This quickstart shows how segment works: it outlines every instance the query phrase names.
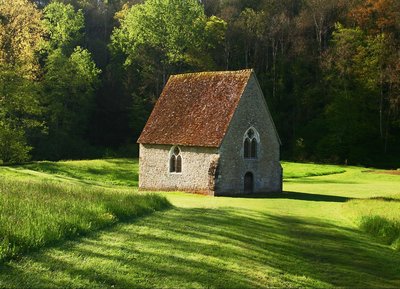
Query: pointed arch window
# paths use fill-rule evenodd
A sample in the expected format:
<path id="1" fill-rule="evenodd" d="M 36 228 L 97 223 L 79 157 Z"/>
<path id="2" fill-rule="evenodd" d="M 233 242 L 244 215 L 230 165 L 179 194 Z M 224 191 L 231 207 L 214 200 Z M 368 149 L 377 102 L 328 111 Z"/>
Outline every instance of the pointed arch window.
<path id="1" fill-rule="evenodd" d="M 253 128 L 249 128 L 246 132 L 244 136 L 244 158 L 247 159 L 256 159 L 258 155 L 259 137 L 259 135 L 257 131 Z"/>
<path id="2" fill-rule="evenodd" d="M 181 151 L 179 147 L 175 146 L 173 147 L 172 147 L 170 152 L 169 167 L 169 172 L 172 173 L 181 173 L 182 171 L 182 160 Z"/>

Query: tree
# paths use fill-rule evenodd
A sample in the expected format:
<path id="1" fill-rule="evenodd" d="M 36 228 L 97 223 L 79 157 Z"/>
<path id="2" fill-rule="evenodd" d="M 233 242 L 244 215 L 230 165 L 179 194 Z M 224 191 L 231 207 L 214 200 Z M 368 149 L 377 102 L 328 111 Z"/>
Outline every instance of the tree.
<path id="1" fill-rule="evenodd" d="M 28 156 L 29 147 L 27 143 L 28 134 L 36 127 L 41 127 L 41 122 L 39 116 L 41 111 L 40 109 L 37 82 L 40 70 L 37 54 L 43 43 L 43 28 L 41 20 L 41 13 L 36 9 L 35 5 L 26 0 L 2 0 L 0 3 L 0 131 L 1 141 L 3 144 L 0 150 L 0 159 L 6 162 L 20 162 L 26 160 Z"/>
<path id="2" fill-rule="evenodd" d="M 43 11 L 44 17 L 43 23 L 49 36 L 48 42 L 50 50 L 61 48 L 64 53 L 69 54 L 72 52 L 75 47 L 81 43 L 83 36 L 84 18 L 82 10 L 75 11 L 72 5 L 58 2 L 53 2 L 46 6 Z"/>
<path id="3" fill-rule="evenodd" d="M 397 33 L 397 37 L 400 29 L 399 25 L 400 23 L 400 0 L 367 0 L 365 1 L 360 1 L 360 3 L 351 9 L 349 13 L 349 19 L 355 22 L 357 26 L 361 28 L 371 34 L 388 33 Z"/>
<path id="4" fill-rule="evenodd" d="M 100 72 L 92 60 L 89 52 L 81 47 L 76 47 L 73 53 L 68 57 L 62 53 L 60 49 L 55 50 L 46 61 L 43 94 L 46 110 L 46 117 L 49 129 L 49 134 L 42 145 L 46 151 L 41 154 L 47 154 L 46 157 L 52 159 L 57 159 L 70 156 L 79 156 L 79 150 L 83 149 L 84 139 L 89 120 L 94 103 L 94 91 L 98 83 L 98 75 Z"/>
<path id="5" fill-rule="evenodd" d="M 387 48 L 388 46 L 384 34 L 370 36 L 364 31 L 359 28 L 347 28 L 338 24 L 333 35 L 332 47 L 327 55 L 327 75 L 331 84 L 332 100 L 327 106 L 327 114 L 331 131 L 335 131 L 337 136 L 341 134 L 340 139 L 346 141 L 348 147 L 358 147 L 368 139 L 384 139 L 385 126 L 389 125 L 384 121 L 389 112 L 386 84 L 386 60 L 389 56 Z M 385 150 L 379 143 L 374 142 L 372 146 L 379 147 Z"/>
<path id="6" fill-rule="evenodd" d="M 144 49 L 153 50 L 157 54 L 162 65 L 163 75 L 163 82 L 165 83 L 168 70 L 174 65 L 183 65 L 187 64 L 196 67 L 206 67 L 212 65 L 212 61 L 207 52 L 208 49 L 213 47 L 223 39 L 226 23 L 216 17 L 207 18 L 204 13 L 203 7 L 195 0 L 186 1 L 184 2 L 176 0 L 148 0 L 143 4 L 135 5 L 128 9 L 123 10 L 118 14 L 121 25 L 113 31 L 111 47 L 115 50 L 121 50 L 126 56 L 125 64 L 130 65 L 142 56 L 138 53 Z"/>
<path id="7" fill-rule="evenodd" d="M 67 157 L 78 156 L 85 146 L 85 134 L 94 104 L 94 95 L 98 82 L 98 76 L 100 72 L 93 61 L 89 51 L 76 45 L 82 41 L 84 25 L 82 10 L 75 11 L 72 5 L 54 2 L 44 8 L 44 21 L 48 34 L 48 44 L 46 48 L 46 55 L 44 69 L 42 99 L 45 111 L 48 134 L 41 141 L 36 151 L 38 156 L 42 158 L 58 159 Z"/>

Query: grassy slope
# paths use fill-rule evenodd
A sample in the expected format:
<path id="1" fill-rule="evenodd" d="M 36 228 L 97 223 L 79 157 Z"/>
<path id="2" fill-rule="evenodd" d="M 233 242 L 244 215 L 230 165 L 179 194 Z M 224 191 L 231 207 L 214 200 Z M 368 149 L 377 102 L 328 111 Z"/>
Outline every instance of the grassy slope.
<path id="1" fill-rule="evenodd" d="M 87 185 L 93 185 L 103 187 L 114 187 L 118 186 L 131 187 L 137 186 L 138 182 L 138 164 L 137 160 L 129 159 L 107 159 L 103 160 L 77 161 L 47 162 L 49 161 L 31 163 L 23 166 L 0 167 L 1 176 L 15 177 L 21 180 L 45 180 Z"/>
<path id="2" fill-rule="evenodd" d="M 113 188 L 105 189 L 100 185 L 108 182 L 115 183 L 119 176 L 127 173 L 123 170 L 119 171 L 115 167 L 118 160 L 113 161 L 101 162 L 93 161 L 93 168 L 89 169 L 90 162 L 84 162 L 40 163 L 28 165 L 24 168 L 18 167 L 7 168 L 3 166 L 0 170 L 0 230 L 0 261 L 59 241 L 92 232 L 118 222 L 140 216 L 171 206 L 166 199 L 156 195 L 144 195 L 132 194 L 132 190 L 117 189 Z M 85 176 L 98 174 L 102 167 L 104 170 L 96 180 L 90 179 L 85 179 Z M 28 168 L 48 172 L 57 173 L 61 176 L 47 175 L 30 170 Z M 74 181 L 65 181 L 62 176 L 69 178 L 73 177 Z M 88 182 L 96 183 L 96 186 L 87 186 Z M 131 180 L 127 185 L 131 185 L 135 180 Z M 121 181 L 125 180 L 122 176 Z"/>
<path id="3" fill-rule="evenodd" d="M 375 241 L 359 231 L 351 218 L 352 210 L 345 201 L 351 198 L 366 198 L 376 196 L 392 196 L 399 192 L 400 176 L 363 174 L 359 168 L 347 168 L 345 173 L 325 176 L 301 178 L 302 172 L 291 174 L 284 184 L 287 193 L 275 198 L 215 198 L 179 193 L 164 194 L 177 208 L 144 218 L 132 223 L 121 225 L 76 242 L 68 242 L 58 248 L 47 249 L 19 260 L 0 265 L 0 286 L 9 287 L 89 287 L 174 287 L 210 288 L 223 287 L 241 288 L 248 287 L 336 287 L 340 286 L 365 287 L 400 287 L 400 254 Z M 85 182 L 87 176 L 97 183 L 95 174 L 85 171 L 79 181 Z M 130 168 L 121 163 L 118 167 L 125 170 Z"/>

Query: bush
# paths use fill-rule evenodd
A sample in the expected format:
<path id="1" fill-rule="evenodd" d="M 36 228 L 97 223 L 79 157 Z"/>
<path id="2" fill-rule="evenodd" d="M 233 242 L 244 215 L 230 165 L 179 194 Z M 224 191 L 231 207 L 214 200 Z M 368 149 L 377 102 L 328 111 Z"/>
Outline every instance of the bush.
<path id="1" fill-rule="evenodd" d="M 0 163 L 21 163 L 27 161 L 29 158 L 29 153 L 32 148 L 27 145 L 24 132 L 22 130 L 14 129 L 8 126 L 1 122 L 0 123 Z"/>

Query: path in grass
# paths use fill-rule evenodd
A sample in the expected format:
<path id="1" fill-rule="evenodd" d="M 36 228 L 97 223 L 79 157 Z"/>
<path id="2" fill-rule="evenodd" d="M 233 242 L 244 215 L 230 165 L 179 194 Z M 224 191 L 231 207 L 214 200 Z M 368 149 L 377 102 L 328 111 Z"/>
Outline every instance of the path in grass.
<path id="1" fill-rule="evenodd" d="M 363 198 L 381 195 L 389 196 L 398 192 L 400 181 L 398 176 L 363 174 L 359 168 L 347 168 L 345 173 L 317 177 L 289 179 L 283 187 L 290 192 L 274 198 L 216 198 L 180 193 L 165 194 L 176 207 L 166 212 L 158 213 L 131 223 L 118 226 L 79 241 L 65 243 L 61 247 L 44 250 L 19 260 L 0 265 L 0 287 L 125 287 L 203 288 L 286 287 L 400 287 L 400 254 L 359 231 L 348 215 L 346 200 L 353 198 Z"/>

